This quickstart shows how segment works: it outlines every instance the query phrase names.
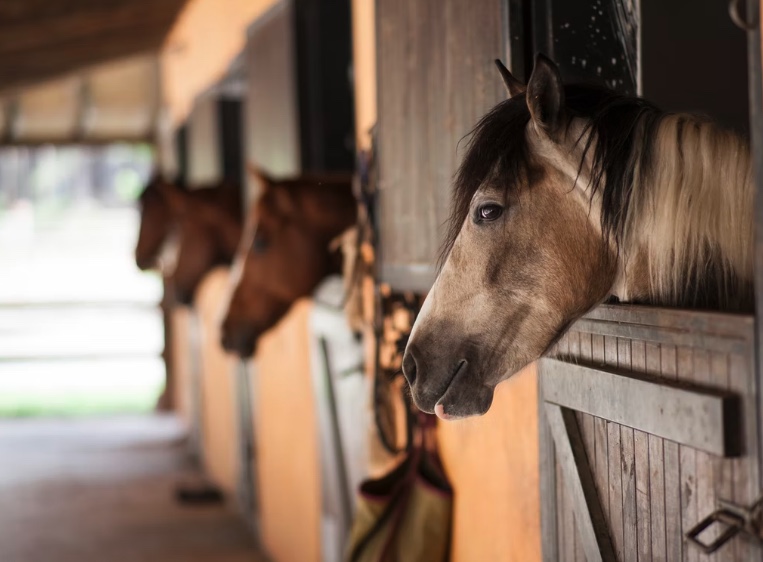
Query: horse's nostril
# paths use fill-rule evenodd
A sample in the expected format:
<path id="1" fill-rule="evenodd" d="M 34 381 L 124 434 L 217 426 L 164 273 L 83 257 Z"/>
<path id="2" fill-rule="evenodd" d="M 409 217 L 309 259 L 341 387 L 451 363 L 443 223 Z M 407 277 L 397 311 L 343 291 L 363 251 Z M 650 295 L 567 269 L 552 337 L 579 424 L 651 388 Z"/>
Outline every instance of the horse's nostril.
<path id="1" fill-rule="evenodd" d="M 410 386 L 413 386 L 415 382 L 417 374 L 417 365 L 413 350 L 411 346 L 409 346 L 404 355 L 402 366 L 403 373 Z"/>

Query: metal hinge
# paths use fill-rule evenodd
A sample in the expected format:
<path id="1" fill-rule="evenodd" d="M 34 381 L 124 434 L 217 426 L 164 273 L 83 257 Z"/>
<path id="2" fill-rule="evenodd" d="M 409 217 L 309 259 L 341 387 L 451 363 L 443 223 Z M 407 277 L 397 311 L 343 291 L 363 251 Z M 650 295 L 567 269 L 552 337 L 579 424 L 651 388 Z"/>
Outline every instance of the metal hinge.
<path id="1" fill-rule="evenodd" d="M 763 512 L 763 498 L 759 498 L 750 508 L 737 505 L 725 500 L 718 500 L 719 508 L 701 521 L 685 534 L 687 540 L 706 554 L 712 554 L 740 533 L 754 539 L 759 542 L 763 542 L 763 531 L 761 527 L 761 516 Z M 723 526 L 719 535 L 709 543 L 700 539 L 700 535 L 715 524 Z"/>

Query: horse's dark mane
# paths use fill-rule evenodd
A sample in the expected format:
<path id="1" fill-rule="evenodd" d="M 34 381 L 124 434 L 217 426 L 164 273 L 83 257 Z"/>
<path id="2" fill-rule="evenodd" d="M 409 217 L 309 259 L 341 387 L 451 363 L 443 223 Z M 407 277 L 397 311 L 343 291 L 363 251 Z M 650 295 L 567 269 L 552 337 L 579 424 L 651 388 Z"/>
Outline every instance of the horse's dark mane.
<path id="1" fill-rule="evenodd" d="M 644 99 L 619 94 L 611 90 L 594 85 L 565 85 L 565 115 L 570 123 L 574 117 L 584 118 L 588 125 L 579 141 L 587 143 L 583 146 L 583 160 L 592 149 L 591 196 L 599 192 L 602 202 L 601 224 L 604 234 L 620 245 L 631 205 L 634 170 L 648 170 L 654 141 L 655 128 L 666 114 Z M 465 156 L 456 176 L 447 236 L 442 250 L 440 264 L 444 263 L 466 218 L 473 195 L 486 182 L 490 181 L 505 190 L 506 195 L 529 185 L 533 166 L 525 132 L 531 116 L 523 94 L 501 102 L 479 121 L 471 133 Z"/>

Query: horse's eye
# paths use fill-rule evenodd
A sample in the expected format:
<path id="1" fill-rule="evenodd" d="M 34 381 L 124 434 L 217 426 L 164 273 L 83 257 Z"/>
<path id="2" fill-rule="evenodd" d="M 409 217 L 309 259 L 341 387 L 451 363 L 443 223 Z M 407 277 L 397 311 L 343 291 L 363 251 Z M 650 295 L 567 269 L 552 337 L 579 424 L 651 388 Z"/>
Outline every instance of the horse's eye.
<path id="1" fill-rule="evenodd" d="M 500 205 L 492 203 L 488 203 L 483 205 L 478 208 L 478 220 L 486 222 L 493 221 L 499 218 L 503 214 L 503 209 Z"/>
<path id="2" fill-rule="evenodd" d="M 252 252 L 258 254 L 264 253 L 267 249 L 269 244 L 265 236 L 260 233 L 255 235 L 252 245 Z"/>

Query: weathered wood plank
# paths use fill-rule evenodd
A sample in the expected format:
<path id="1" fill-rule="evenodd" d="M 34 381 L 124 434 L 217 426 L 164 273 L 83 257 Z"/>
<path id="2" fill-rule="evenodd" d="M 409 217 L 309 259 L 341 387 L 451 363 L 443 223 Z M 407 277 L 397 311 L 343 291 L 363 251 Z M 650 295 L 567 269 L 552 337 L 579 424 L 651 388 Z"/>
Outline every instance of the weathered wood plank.
<path id="1" fill-rule="evenodd" d="M 651 551 L 653 560 L 665 560 L 667 551 L 665 519 L 665 493 L 664 470 L 664 454 L 663 439 L 649 434 L 648 438 L 649 452 L 649 471 L 650 519 Z M 659 344 L 647 343 L 645 347 L 647 373 L 660 374 L 661 356 Z"/>
<path id="2" fill-rule="evenodd" d="M 623 559 L 624 545 L 623 498 L 621 460 L 621 441 L 620 424 L 607 422 L 609 487 L 609 516 L 610 532 L 618 561 Z"/>
<path id="3" fill-rule="evenodd" d="M 696 486 L 695 490 L 696 498 L 697 521 L 705 517 L 714 511 L 716 506 L 714 474 L 713 467 L 713 459 L 711 455 L 702 451 L 696 451 Z M 694 349 L 694 378 L 697 383 L 708 385 L 710 381 L 710 355 L 707 350 Z M 715 560 L 715 554 L 705 557 L 705 560 Z M 695 550 L 687 545 L 687 550 Z"/>
<path id="4" fill-rule="evenodd" d="M 729 420 L 733 417 L 730 413 L 734 400 L 728 393 L 668 385 L 657 381 L 624 375 L 618 369 L 609 367 L 594 368 L 566 363 L 552 359 L 544 359 L 544 376 L 547 382 L 544 386 L 544 400 L 577 410 L 676 442 L 717 454 L 724 455 L 732 453 L 733 440 L 729 438 Z"/>
<path id="5" fill-rule="evenodd" d="M 699 332 L 752 342 L 754 326 L 754 317 L 750 315 L 735 314 L 705 311 L 686 310 L 638 305 L 605 305 L 600 306 L 586 314 L 585 319 L 632 324 L 637 324 L 659 328 L 675 329 L 694 333 Z"/>
<path id="6" fill-rule="evenodd" d="M 679 562 L 682 558 L 683 536 L 681 532 L 681 489 L 679 446 L 675 439 L 664 442 L 665 507 L 665 516 L 667 547 L 667 562 Z M 665 378 L 675 380 L 677 371 L 676 349 L 674 346 L 662 345 L 661 350 L 661 369 Z M 662 423 L 676 425 L 680 421 L 675 414 L 670 418 L 666 419 Z M 716 422 L 722 426 L 724 421 Z"/>
<path id="7" fill-rule="evenodd" d="M 638 558 L 639 562 L 651 560 L 651 505 L 650 484 L 649 443 L 649 435 L 640 431 L 634 431 L 635 482 L 636 490 L 637 545 Z"/>
<path id="8" fill-rule="evenodd" d="M 565 514 L 568 508 L 566 504 L 566 496 L 564 490 L 564 483 L 560 465 L 557 461 L 556 468 L 556 490 L 555 492 L 557 500 L 556 519 L 556 526 L 558 534 L 557 538 L 559 559 L 565 559 L 569 557 L 567 531 L 565 523 Z"/>
<path id="9" fill-rule="evenodd" d="M 573 324 L 576 330 L 598 334 L 608 337 L 616 337 L 634 339 L 675 346 L 699 347 L 711 350 L 732 353 L 743 353 L 749 346 L 747 340 L 730 337 L 716 336 L 701 332 L 694 332 L 642 325 L 586 319 L 584 318 Z"/>
<path id="10" fill-rule="evenodd" d="M 716 496 L 717 499 L 726 499 L 733 497 L 733 479 L 731 461 L 717 456 L 713 456 L 713 468 L 715 476 Z M 727 354 L 715 352 L 710 353 L 710 376 L 714 383 L 726 389 L 729 389 L 729 359 Z M 736 539 L 714 554 L 718 562 L 733 562 L 737 560 L 736 553 Z"/>
<path id="11" fill-rule="evenodd" d="M 615 554 L 608 532 L 605 517 L 596 490 L 575 417 L 573 413 L 553 404 L 546 404 L 545 409 L 546 415 L 556 448 L 556 454 L 573 507 L 578 525 L 580 539 L 583 544 L 587 560 L 591 562 L 616 560 Z"/>
<path id="12" fill-rule="evenodd" d="M 634 436 L 634 429 L 621 425 L 621 457 L 620 461 L 622 496 L 623 526 L 623 550 L 622 561 L 627 562 L 635 562 L 638 558 L 637 523 Z M 627 339 L 618 339 L 617 359 L 619 368 L 628 371 L 633 370 L 632 359 L 632 341 Z"/>
<path id="13" fill-rule="evenodd" d="M 756 402 L 752 380 L 752 362 L 749 355 L 742 355 L 734 354 L 729 357 L 729 389 L 741 398 L 739 406 L 742 410 L 743 416 L 743 430 L 744 448 L 745 456 L 730 460 L 732 473 L 733 491 L 733 500 L 736 504 L 749 506 L 760 496 L 760 488 L 758 471 L 756 467 L 757 459 L 757 422 L 755 410 Z M 740 560 L 760 560 L 763 553 L 760 545 L 739 537 L 736 541 L 736 557 Z"/>
<path id="14" fill-rule="evenodd" d="M 634 429 L 633 434 L 635 471 L 637 536 L 637 552 L 639 562 L 651 560 L 651 543 L 649 469 L 649 445 L 648 434 Z M 634 340 L 631 343 L 631 359 L 633 371 L 641 373 L 646 372 L 646 349 L 645 342 Z"/>
<path id="15" fill-rule="evenodd" d="M 593 465 L 596 457 L 595 442 L 594 417 L 580 412 L 578 417 L 582 418 L 581 430 L 589 459 Z M 580 361 L 591 363 L 593 362 L 592 349 L 592 334 L 580 333 Z"/>
<path id="16" fill-rule="evenodd" d="M 567 333 L 566 338 L 568 343 L 568 347 L 567 352 L 568 356 L 572 358 L 580 358 L 580 333 L 576 331 L 571 331 Z"/>
<path id="17" fill-rule="evenodd" d="M 697 505 L 696 449 L 680 445 L 679 449 L 680 469 L 680 484 L 681 534 L 678 540 L 682 540 L 683 535 L 698 522 Z M 677 379 L 688 382 L 696 382 L 694 370 L 693 352 L 691 348 L 679 347 L 676 352 L 677 370 Z M 683 558 L 688 562 L 698 562 L 698 550 L 691 548 L 687 548 Z"/>
<path id="18" fill-rule="evenodd" d="M 380 244 L 383 249 L 382 278 L 398 289 L 422 290 L 433 277 L 431 265 L 436 259 L 450 205 L 450 183 L 459 161 L 458 142 L 490 108 L 505 98 L 502 85 L 489 61 L 505 51 L 503 4 L 500 0 L 488 0 L 475 4 L 438 0 L 413 2 L 379 2 L 377 11 L 378 75 L 379 202 Z"/>
<path id="19" fill-rule="evenodd" d="M 621 458 L 621 445 L 620 424 L 606 421 L 607 441 L 608 499 L 609 505 L 608 510 L 610 534 L 618 561 L 623 559 L 623 517 L 622 494 L 622 476 L 620 464 Z M 618 367 L 618 342 L 616 337 L 604 336 L 605 362 L 608 367 Z"/>
<path id="20" fill-rule="evenodd" d="M 607 521 L 609 520 L 609 503 L 604 499 L 608 497 L 608 491 L 609 485 L 608 478 L 609 474 L 607 469 L 608 455 L 608 442 L 606 426 L 606 421 L 592 416 L 593 422 L 593 434 L 595 455 L 593 464 L 594 468 L 594 480 L 598 496 L 601 500 L 603 512 Z M 592 335 L 591 353 L 593 363 L 603 365 L 605 361 L 605 356 L 604 337 L 600 335 Z"/>

